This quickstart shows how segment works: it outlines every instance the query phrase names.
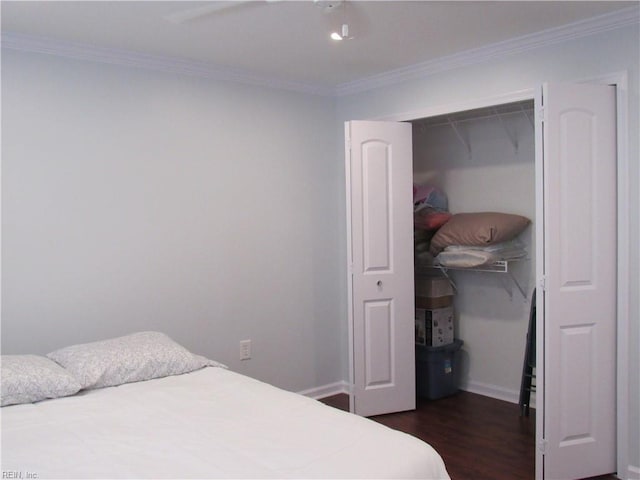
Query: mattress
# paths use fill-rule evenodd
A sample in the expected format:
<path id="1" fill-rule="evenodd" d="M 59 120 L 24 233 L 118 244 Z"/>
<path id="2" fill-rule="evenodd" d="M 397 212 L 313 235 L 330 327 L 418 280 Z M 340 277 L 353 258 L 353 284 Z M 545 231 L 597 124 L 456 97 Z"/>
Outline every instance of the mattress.
<path id="1" fill-rule="evenodd" d="M 312 399 L 280 389 L 223 368 L 208 367 L 190 373 L 80 392 L 76 395 L 33 403 L 4 407 L 1 412 L 3 472 L 14 472 L 24 478 L 394 478 L 449 479 L 442 458 L 431 446 L 416 438 L 361 417 L 325 405 Z"/>

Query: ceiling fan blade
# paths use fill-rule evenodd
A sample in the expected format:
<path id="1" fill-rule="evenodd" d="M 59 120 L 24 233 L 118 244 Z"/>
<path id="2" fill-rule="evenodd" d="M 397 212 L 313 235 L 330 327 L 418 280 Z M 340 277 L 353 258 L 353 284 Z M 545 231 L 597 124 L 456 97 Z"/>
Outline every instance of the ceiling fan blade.
<path id="1" fill-rule="evenodd" d="M 237 8 L 251 2 L 253 0 L 234 0 L 230 1 L 214 1 L 202 6 L 176 12 L 165 15 L 164 18 L 170 22 L 180 24 L 195 20 L 205 16 L 231 9 Z"/>

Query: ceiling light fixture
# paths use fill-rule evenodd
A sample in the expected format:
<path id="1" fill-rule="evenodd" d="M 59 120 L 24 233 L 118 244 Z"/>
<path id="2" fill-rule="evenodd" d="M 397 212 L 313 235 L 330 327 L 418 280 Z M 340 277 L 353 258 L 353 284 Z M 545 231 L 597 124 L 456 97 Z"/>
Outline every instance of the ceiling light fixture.
<path id="1" fill-rule="evenodd" d="M 314 4 L 318 7 L 322 9 L 325 13 L 329 13 L 342 5 L 343 0 L 314 0 Z"/>
<path id="2" fill-rule="evenodd" d="M 341 14 L 342 20 L 340 24 L 339 30 L 335 30 L 330 34 L 330 38 L 335 41 L 347 40 L 354 39 L 353 35 L 350 35 L 350 27 L 348 18 L 347 5 L 347 0 L 336 0 L 332 1 L 331 0 L 323 2 L 323 3 L 331 5 L 331 11 L 341 6 Z M 321 3 L 321 0 L 317 0 L 317 5 Z M 329 11 L 325 5 L 325 12 Z"/>
<path id="3" fill-rule="evenodd" d="M 330 34 L 330 38 L 334 40 L 339 41 L 345 39 L 350 39 L 353 37 L 349 37 L 349 25 L 345 23 L 346 24 L 342 24 L 340 33 L 336 32 L 335 31 Z"/>

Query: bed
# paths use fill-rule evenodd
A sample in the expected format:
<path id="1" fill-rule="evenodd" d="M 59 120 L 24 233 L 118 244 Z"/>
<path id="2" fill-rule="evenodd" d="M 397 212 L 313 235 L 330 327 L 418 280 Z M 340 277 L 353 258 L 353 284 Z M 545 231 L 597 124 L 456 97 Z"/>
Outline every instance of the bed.
<path id="1" fill-rule="evenodd" d="M 32 356 L 3 356 L 2 379 L 3 406 L 1 413 L 3 478 L 138 478 L 406 478 L 449 479 L 442 458 L 431 446 L 412 436 L 396 431 L 372 421 L 325 405 L 315 400 L 283 390 L 232 371 L 217 363 L 192 354 L 158 332 L 143 332 L 115 340 L 118 348 L 95 346 L 106 341 L 70 347 L 44 357 Z M 34 402 L 24 377 L 34 373 L 40 379 L 51 375 L 51 382 L 41 387 L 37 395 L 46 398 Z M 147 335 L 145 347 L 127 351 L 137 342 L 125 341 L 136 335 Z M 147 348 L 161 339 L 155 353 Z M 174 348 L 184 357 L 166 354 Z M 41 373 L 48 368 L 55 373 Z"/>

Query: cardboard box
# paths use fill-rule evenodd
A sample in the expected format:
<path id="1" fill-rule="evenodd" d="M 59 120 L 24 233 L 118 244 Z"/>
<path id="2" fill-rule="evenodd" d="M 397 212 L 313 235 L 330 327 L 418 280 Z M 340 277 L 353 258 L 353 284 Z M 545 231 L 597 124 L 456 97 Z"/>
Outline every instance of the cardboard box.
<path id="1" fill-rule="evenodd" d="M 415 308 L 426 309 L 437 309 L 442 308 L 449 307 L 453 305 L 453 296 L 431 297 L 425 297 L 417 296 L 415 299 Z"/>
<path id="2" fill-rule="evenodd" d="M 427 276 L 419 275 L 415 277 L 415 297 L 428 297 L 430 298 L 439 297 L 453 296 L 454 293 L 451 284 L 447 278 L 443 277 Z"/>
<path id="3" fill-rule="evenodd" d="M 453 307 L 447 307 L 436 309 L 427 309 L 415 308 L 415 343 L 419 345 L 433 347 L 451 344 L 454 340 Z"/>

